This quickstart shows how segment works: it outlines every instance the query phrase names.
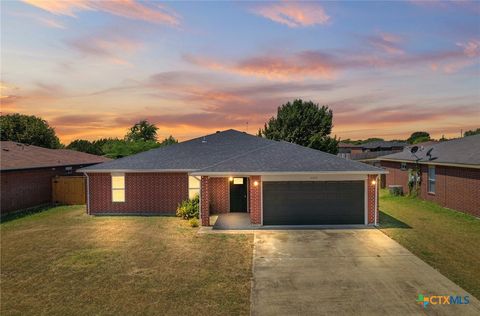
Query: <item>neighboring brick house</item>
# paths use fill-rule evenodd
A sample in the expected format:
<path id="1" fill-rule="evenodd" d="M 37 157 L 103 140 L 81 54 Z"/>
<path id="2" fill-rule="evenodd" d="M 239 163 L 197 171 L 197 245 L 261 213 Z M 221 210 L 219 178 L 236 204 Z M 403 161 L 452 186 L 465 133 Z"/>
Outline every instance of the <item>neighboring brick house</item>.
<path id="1" fill-rule="evenodd" d="M 78 170 L 86 174 L 88 187 L 87 212 L 94 215 L 111 214 L 126 214 L 151 215 L 174 214 L 178 204 L 189 197 L 200 194 L 201 225 L 210 226 L 210 214 L 241 212 L 249 214 L 250 223 L 258 225 L 375 224 L 378 218 L 378 192 L 376 182 L 377 176 L 386 172 L 381 169 L 357 162 L 347 160 L 316 150 L 285 142 L 269 140 L 233 130 L 227 130 L 198 138 Z"/>
<path id="2" fill-rule="evenodd" d="M 65 175 L 78 175 L 74 172 L 79 168 L 110 160 L 110 159 L 71 150 L 57 149 L 50 149 L 8 141 L 2 141 L 0 146 L 1 168 L 0 174 L 1 180 L 1 195 L 0 214 L 3 215 L 19 210 L 35 207 L 51 203 L 52 197 L 52 178 L 56 176 Z"/>
<path id="3" fill-rule="evenodd" d="M 381 165 L 389 172 L 386 177 L 386 185 L 402 185 L 404 193 L 408 191 L 409 170 L 414 169 L 417 163 L 421 176 L 421 188 L 419 194 L 422 199 L 429 200 L 449 208 L 480 217 L 480 135 L 475 135 L 425 146 L 418 146 L 419 150 L 413 155 L 409 148 L 400 153 L 381 157 Z"/>

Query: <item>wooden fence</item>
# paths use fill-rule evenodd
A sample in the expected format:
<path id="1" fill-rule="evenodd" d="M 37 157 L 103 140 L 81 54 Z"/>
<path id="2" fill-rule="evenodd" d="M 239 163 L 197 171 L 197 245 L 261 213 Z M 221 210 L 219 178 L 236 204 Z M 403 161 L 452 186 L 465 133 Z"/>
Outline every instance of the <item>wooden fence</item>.
<path id="1" fill-rule="evenodd" d="M 86 178 L 82 176 L 57 176 L 52 179 L 52 199 L 53 203 L 60 204 L 75 205 L 82 204 L 86 204 Z"/>

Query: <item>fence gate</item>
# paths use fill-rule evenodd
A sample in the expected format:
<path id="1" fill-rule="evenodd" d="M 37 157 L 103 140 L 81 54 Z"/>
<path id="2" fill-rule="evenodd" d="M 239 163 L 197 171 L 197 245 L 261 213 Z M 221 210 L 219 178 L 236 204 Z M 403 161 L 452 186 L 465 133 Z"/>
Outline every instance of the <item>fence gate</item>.
<path id="1" fill-rule="evenodd" d="M 72 205 L 85 204 L 86 202 L 86 181 L 85 177 L 81 176 L 57 176 L 52 179 L 52 199 L 53 203 Z"/>

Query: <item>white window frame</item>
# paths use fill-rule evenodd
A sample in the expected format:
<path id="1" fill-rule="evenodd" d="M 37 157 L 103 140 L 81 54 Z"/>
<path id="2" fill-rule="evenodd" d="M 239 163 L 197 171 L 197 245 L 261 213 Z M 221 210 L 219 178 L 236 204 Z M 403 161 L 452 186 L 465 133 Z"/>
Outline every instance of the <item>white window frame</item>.
<path id="1" fill-rule="evenodd" d="M 435 166 L 428 166 L 427 181 L 427 189 L 428 193 L 433 194 L 437 193 L 436 192 L 436 171 Z M 434 189 L 432 192 L 432 184 L 433 182 Z M 433 171 L 433 177 L 431 177 L 431 171 Z"/>
<path id="2" fill-rule="evenodd" d="M 113 173 L 111 174 L 111 178 L 112 202 L 115 203 L 122 203 L 126 202 L 126 187 L 125 174 L 123 173 Z M 114 177 L 123 177 L 123 187 L 114 187 Z M 115 200 L 114 197 L 114 191 L 123 191 L 123 200 Z"/>

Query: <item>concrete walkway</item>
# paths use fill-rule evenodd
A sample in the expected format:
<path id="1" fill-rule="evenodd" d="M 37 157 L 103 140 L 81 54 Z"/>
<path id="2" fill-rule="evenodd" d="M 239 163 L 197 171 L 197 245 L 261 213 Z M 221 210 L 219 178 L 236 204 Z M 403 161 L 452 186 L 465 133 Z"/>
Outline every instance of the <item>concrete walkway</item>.
<path id="1" fill-rule="evenodd" d="M 408 315 L 480 315 L 480 302 L 444 276 L 377 229 L 346 229 L 340 230 L 295 231 L 256 231 L 254 243 L 252 301 L 252 315 Z M 419 294 L 428 295 L 440 295 L 469 296 L 470 303 L 465 305 L 428 305 L 425 309 L 415 301 Z"/>
<path id="2" fill-rule="evenodd" d="M 253 229 L 253 226 L 251 225 L 249 213 L 232 212 L 230 213 L 219 214 L 213 226 L 213 230 L 246 230 Z"/>

